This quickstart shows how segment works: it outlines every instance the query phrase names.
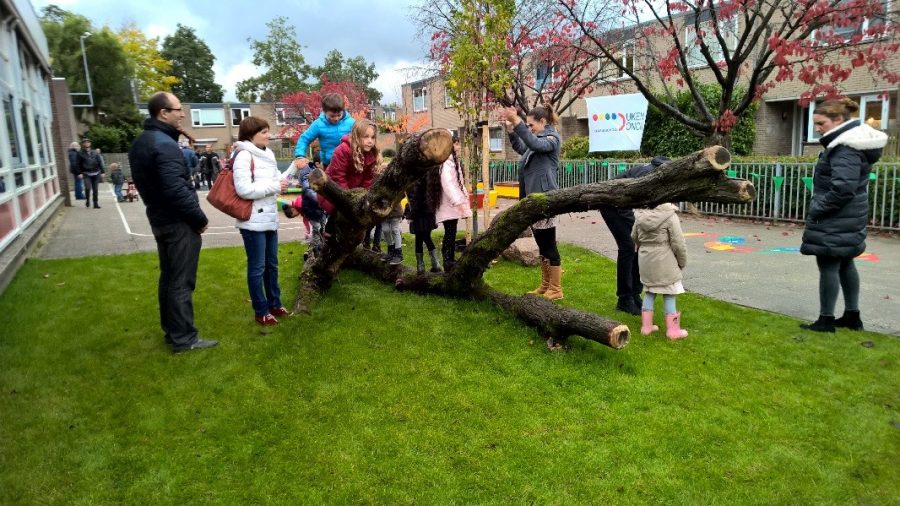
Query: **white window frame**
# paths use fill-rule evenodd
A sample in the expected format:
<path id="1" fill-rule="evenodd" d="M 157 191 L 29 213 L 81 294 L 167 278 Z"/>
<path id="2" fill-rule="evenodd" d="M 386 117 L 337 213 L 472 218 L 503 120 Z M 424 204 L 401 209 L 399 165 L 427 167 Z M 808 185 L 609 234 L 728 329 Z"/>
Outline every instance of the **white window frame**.
<path id="1" fill-rule="evenodd" d="M 191 118 L 193 127 L 225 127 L 225 113 L 224 109 L 191 109 Z M 220 122 L 214 120 L 204 121 L 204 112 L 208 113 L 213 112 L 220 113 L 222 118 Z"/>
<path id="2" fill-rule="evenodd" d="M 282 126 L 286 125 L 285 114 L 285 108 L 281 107 L 275 107 L 275 119 L 276 126 Z"/>
<path id="3" fill-rule="evenodd" d="M 881 117 L 881 124 L 878 128 L 881 130 L 886 130 L 888 126 L 888 120 L 890 112 L 890 97 L 883 99 L 877 94 L 870 94 L 857 97 L 860 99 L 859 116 L 852 119 L 858 119 L 862 122 L 865 122 L 865 117 L 866 106 L 868 102 L 882 102 Z M 815 126 L 813 122 L 813 112 L 817 104 L 822 102 L 818 101 L 817 103 L 811 103 L 808 108 L 808 118 L 807 143 L 813 143 L 817 142 L 822 137 L 815 130 Z"/>
<path id="4" fill-rule="evenodd" d="M 858 32 L 864 34 L 862 40 L 863 41 L 869 41 L 874 38 L 864 33 L 869 29 L 869 25 L 871 18 L 866 17 L 863 21 L 862 25 L 857 29 L 847 32 L 847 35 L 843 37 L 844 43 L 849 42 L 853 35 Z M 882 0 L 884 4 L 885 13 L 890 13 L 892 0 Z M 814 41 L 818 34 L 819 28 L 810 35 Z M 890 20 L 885 20 L 884 24 L 890 23 Z M 842 28 L 844 30 L 851 27 Z M 840 35 L 838 32 L 836 35 Z"/>
<path id="5" fill-rule="evenodd" d="M 427 95 L 428 97 L 427 87 L 423 86 L 422 87 L 416 88 L 412 90 L 412 98 L 413 112 L 423 112 L 428 110 L 427 103 Z M 417 99 L 421 100 L 421 104 L 417 107 Z"/>
<path id="6" fill-rule="evenodd" d="M 449 92 L 450 91 L 445 89 L 444 92 L 444 108 L 446 109 L 453 108 L 454 104 Z"/>
<path id="7" fill-rule="evenodd" d="M 693 21 L 692 22 L 685 26 L 684 46 L 686 50 L 685 57 L 689 68 L 695 68 L 708 67 L 708 64 L 699 47 L 696 43 L 696 33 Z M 733 51 L 736 46 L 740 27 L 738 18 L 736 13 L 731 18 L 718 20 L 719 30 L 729 49 Z M 707 46 L 713 54 L 714 62 L 724 61 L 724 50 L 719 43 L 714 30 L 712 30 L 711 19 L 700 22 L 700 27 L 706 32 L 704 37 Z M 733 22 L 733 30 L 727 25 Z M 718 54 L 715 52 L 718 47 Z"/>
<path id="8" fill-rule="evenodd" d="M 504 151 L 504 127 L 489 127 L 489 148 L 492 153 Z M 494 132 L 498 132 L 499 134 L 497 137 L 493 136 Z"/>
<path id="9" fill-rule="evenodd" d="M 621 52 L 619 55 L 619 59 L 625 58 L 627 67 L 627 59 L 631 57 L 631 71 L 634 72 L 635 60 L 635 41 L 630 41 L 625 43 L 621 47 Z M 602 81 L 609 82 L 623 80 L 629 80 L 632 78 L 623 71 L 617 67 L 615 68 L 618 73 L 617 77 L 606 79 L 602 79 Z M 609 65 L 608 61 L 604 59 L 598 59 L 597 64 L 597 72 L 602 71 L 604 65 Z"/>
<path id="10" fill-rule="evenodd" d="M 239 126 L 241 121 L 245 118 L 250 116 L 251 112 L 249 108 L 231 108 L 231 113 L 230 118 L 232 126 Z M 238 112 L 239 118 L 235 118 L 235 114 L 236 110 Z M 234 121 L 237 120 L 237 123 Z"/>
<path id="11" fill-rule="evenodd" d="M 554 84 L 557 80 L 555 75 L 559 70 L 558 62 L 552 61 L 543 61 L 536 64 L 534 69 L 535 87 L 534 85 L 535 90 L 540 91 L 546 86 Z M 539 71 L 541 68 L 545 68 L 546 75 L 542 82 L 539 78 Z"/>

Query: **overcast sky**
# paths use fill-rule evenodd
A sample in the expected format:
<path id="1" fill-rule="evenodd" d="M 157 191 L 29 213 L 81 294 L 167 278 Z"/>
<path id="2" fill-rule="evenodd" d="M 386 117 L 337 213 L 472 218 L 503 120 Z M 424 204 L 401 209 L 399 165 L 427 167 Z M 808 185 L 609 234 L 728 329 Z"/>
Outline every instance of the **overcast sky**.
<path id="1" fill-rule="evenodd" d="M 259 40 L 267 36 L 266 22 L 283 14 L 295 28 L 307 63 L 311 65 L 321 65 L 327 52 L 337 48 L 346 58 L 362 55 L 367 62 L 375 64 L 380 77 L 373 86 L 383 93 L 382 103 L 400 102 L 400 84 L 417 79 L 413 69 L 421 66 L 425 51 L 416 36 L 416 29 L 409 17 L 410 9 L 420 0 L 301 0 L 224 2 L 216 0 L 31 0 L 38 14 L 45 5 L 52 4 L 87 17 L 96 26 L 108 25 L 116 30 L 131 20 L 148 35 L 162 38 L 174 32 L 178 23 L 194 28 L 197 34 L 211 49 L 216 59 L 214 69 L 217 82 L 226 88 L 225 101 L 235 101 L 235 83 L 260 73 L 251 63 L 252 53 L 247 42 L 248 37 Z"/>

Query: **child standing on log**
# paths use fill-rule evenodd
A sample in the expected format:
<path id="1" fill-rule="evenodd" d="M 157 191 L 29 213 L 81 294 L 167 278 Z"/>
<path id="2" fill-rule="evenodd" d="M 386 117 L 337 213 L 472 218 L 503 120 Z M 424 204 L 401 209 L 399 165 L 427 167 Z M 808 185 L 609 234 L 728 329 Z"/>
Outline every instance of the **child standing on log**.
<path id="1" fill-rule="evenodd" d="M 431 236 L 432 231 L 437 228 L 436 216 L 435 212 L 440 204 L 442 191 L 439 166 L 427 171 L 425 176 L 419 180 L 411 191 L 407 193 L 410 210 L 410 232 L 415 235 L 415 250 L 417 265 L 417 273 L 421 274 L 425 272 L 424 253 L 424 247 L 427 246 L 431 264 L 431 272 L 436 273 L 441 271 L 437 256 L 436 248 Z"/>
<path id="2" fill-rule="evenodd" d="M 688 337 L 688 332 L 680 328 L 680 314 L 676 308 L 676 295 L 685 292 L 682 283 L 682 271 L 686 265 L 686 247 L 679 219 L 676 213 L 677 207 L 670 203 L 663 203 L 653 209 L 635 210 L 636 219 L 631 236 L 637 249 L 641 281 L 645 289 L 642 308 L 642 318 L 641 335 L 647 335 L 660 329 L 653 324 L 654 306 L 656 294 L 663 294 L 667 338 L 674 340 Z"/>

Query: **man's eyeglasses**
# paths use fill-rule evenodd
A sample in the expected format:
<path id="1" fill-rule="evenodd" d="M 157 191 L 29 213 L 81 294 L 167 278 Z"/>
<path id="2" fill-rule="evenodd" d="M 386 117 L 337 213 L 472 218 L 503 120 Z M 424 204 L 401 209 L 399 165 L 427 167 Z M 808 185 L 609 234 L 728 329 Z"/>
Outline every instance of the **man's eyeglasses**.
<path id="1" fill-rule="evenodd" d="M 182 108 L 172 108 L 164 107 L 163 110 L 172 111 L 182 111 Z"/>

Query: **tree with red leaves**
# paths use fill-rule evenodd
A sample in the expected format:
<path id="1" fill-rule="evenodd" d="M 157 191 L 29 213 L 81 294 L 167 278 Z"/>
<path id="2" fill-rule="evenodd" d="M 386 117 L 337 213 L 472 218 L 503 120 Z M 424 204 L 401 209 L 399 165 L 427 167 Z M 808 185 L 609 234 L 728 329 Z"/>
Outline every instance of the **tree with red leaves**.
<path id="1" fill-rule="evenodd" d="M 886 88 L 900 82 L 900 67 L 896 54 L 900 46 L 897 39 L 897 3 L 886 0 L 707 0 L 654 2 L 650 0 L 621 0 L 617 12 L 611 13 L 605 0 L 556 0 L 558 13 L 567 22 L 577 25 L 579 34 L 592 42 L 580 49 L 611 62 L 652 105 L 704 137 L 708 145 L 719 144 L 727 146 L 729 133 L 742 116 L 749 113 L 751 104 L 781 82 L 800 81 L 807 90 L 801 94 L 801 106 L 819 97 L 832 98 L 842 94 L 841 85 L 855 72 L 867 72 L 875 86 Z M 692 93 L 694 112 L 685 111 L 664 98 L 674 96 L 676 88 L 686 88 Z M 703 81 L 722 88 L 718 104 L 708 104 L 698 90 Z M 624 40 L 633 48 L 635 56 L 628 66 L 618 55 Z"/>
<path id="2" fill-rule="evenodd" d="M 290 137 L 294 142 L 322 112 L 321 107 L 322 96 L 331 93 L 337 93 L 344 97 L 345 110 L 356 118 L 365 117 L 369 110 L 369 106 L 365 89 L 357 83 L 346 81 L 332 82 L 324 74 L 320 78 L 321 85 L 318 89 L 306 92 L 297 92 L 286 95 L 282 99 L 284 110 L 284 124 L 279 135 L 286 137 Z"/>
<path id="3" fill-rule="evenodd" d="M 516 0 L 514 17 L 505 41 L 509 54 L 508 61 L 501 62 L 503 67 L 510 69 L 512 74 L 511 99 L 524 112 L 543 102 L 548 104 L 558 113 L 564 112 L 579 99 L 592 92 L 597 84 L 617 77 L 617 70 L 596 52 L 583 50 L 590 40 L 580 35 L 578 25 L 562 16 L 552 0 Z M 454 14 L 462 8 L 459 0 L 433 0 L 421 3 L 413 17 L 430 44 L 428 58 L 442 76 L 447 74 L 451 63 L 451 41 L 464 30 L 456 24 Z"/>

